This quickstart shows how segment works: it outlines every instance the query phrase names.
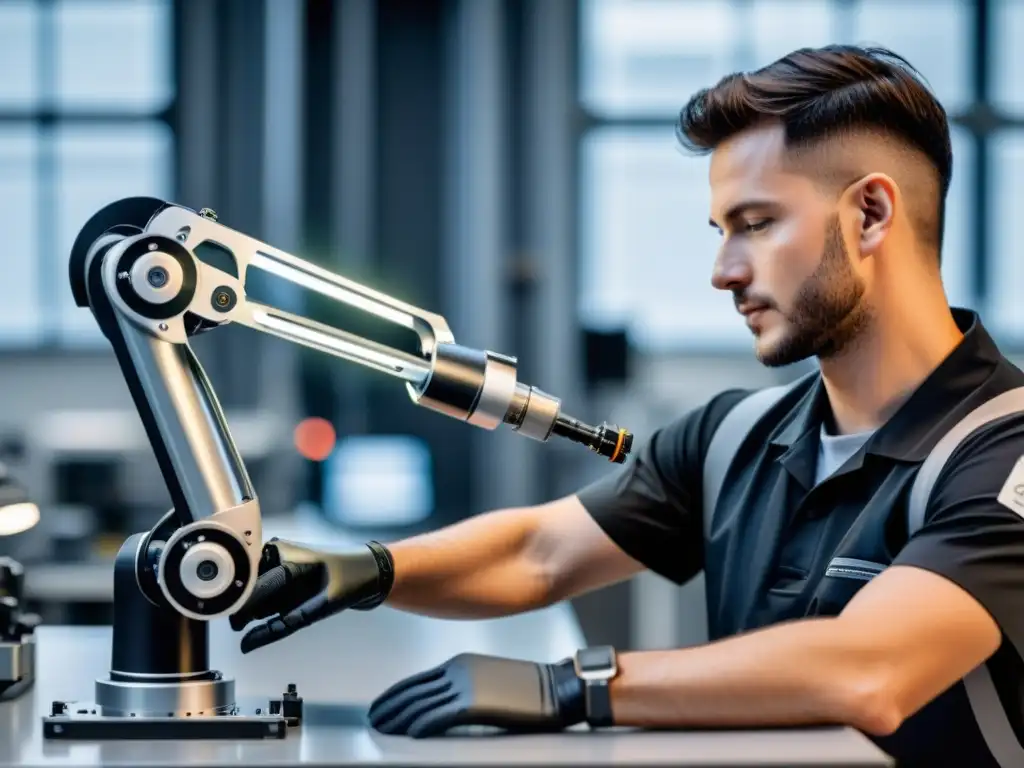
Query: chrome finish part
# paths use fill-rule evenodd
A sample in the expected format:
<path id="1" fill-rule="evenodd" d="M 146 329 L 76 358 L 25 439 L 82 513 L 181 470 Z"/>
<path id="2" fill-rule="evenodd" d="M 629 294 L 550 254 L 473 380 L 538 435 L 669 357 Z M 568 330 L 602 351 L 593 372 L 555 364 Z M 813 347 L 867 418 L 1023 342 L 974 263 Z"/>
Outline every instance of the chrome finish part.
<path id="1" fill-rule="evenodd" d="M 97 679 L 95 686 L 95 700 L 104 715 L 125 716 L 185 717 L 200 715 L 226 714 L 235 707 L 234 681 L 229 679 L 161 681 L 129 682 L 106 679 Z"/>
<path id="2" fill-rule="evenodd" d="M 517 385 L 517 374 L 514 360 L 511 361 L 506 357 L 487 352 L 487 359 L 478 401 L 475 408 L 468 418 L 469 423 L 486 429 L 493 430 L 503 423 Z"/>

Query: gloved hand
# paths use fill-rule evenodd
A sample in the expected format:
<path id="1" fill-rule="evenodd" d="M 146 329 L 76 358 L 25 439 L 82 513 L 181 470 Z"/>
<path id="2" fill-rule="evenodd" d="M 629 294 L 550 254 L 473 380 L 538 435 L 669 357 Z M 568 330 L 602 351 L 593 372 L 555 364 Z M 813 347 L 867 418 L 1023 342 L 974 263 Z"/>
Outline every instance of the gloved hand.
<path id="1" fill-rule="evenodd" d="M 553 664 L 538 664 L 525 661 L 466 653 L 455 656 L 439 666 L 408 678 L 392 686 L 374 701 L 369 711 L 369 722 L 376 731 L 391 735 L 406 735 L 417 738 L 440 735 L 453 726 L 482 725 L 498 727 L 510 732 L 549 732 L 561 730 L 586 720 L 584 685 L 576 675 L 571 657 Z"/>
<path id="2" fill-rule="evenodd" d="M 273 538 L 264 545 L 257 582 L 249 599 L 230 619 L 232 630 L 240 631 L 253 620 L 266 618 L 241 638 L 241 652 L 246 653 L 285 638 L 300 629 L 345 609 L 369 610 L 383 602 L 389 594 L 394 578 L 393 560 L 387 548 L 376 542 L 369 542 L 363 550 L 344 553 L 322 552 L 297 543 Z"/>

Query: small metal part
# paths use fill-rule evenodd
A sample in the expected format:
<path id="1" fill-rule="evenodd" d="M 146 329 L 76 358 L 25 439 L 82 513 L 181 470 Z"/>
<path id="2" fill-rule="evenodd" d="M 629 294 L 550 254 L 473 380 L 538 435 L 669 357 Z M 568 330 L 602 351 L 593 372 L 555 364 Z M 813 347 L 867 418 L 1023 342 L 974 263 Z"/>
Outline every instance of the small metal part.
<path id="1" fill-rule="evenodd" d="M 551 434 L 553 426 L 560 413 L 560 400 L 538 389 L 519 383 L 516 387 L 515 395 L 511 400 L 509 410 L 506 414 L 506 422 L 510 423 L 519 434 L 541 442 L 547 441 Z"/>
<path id="2" fill-rule="evenodd" d="M 624 463 L 632 449 L 633 435 L 626 430 L 607 423 L 595 427 L 563 414 L 559 414 L 553 426 L 552 433 L 586 446 L 592 451 L 606 458 L 613 463 Z"/>
<path id="3" fill-rule="evenodd" d="M 237 296 L 234 290 L 228 286 L 220 286 L 213 290 L 212 299 L 212 306 L 214 310 L 221 312 L 227 312 L 234 308 L 237 302 Z"/>
<path id="4" fill-rule="evenodd" d="M 272 699 L 269 703 L 269 714 L 283 716 L 288 726 L 296 726 L 301 723 L 303 714 L 303 698 L 298 695 L 296 683 L 289 683 L 285 691 L 280 699 Z"/>
<path id="5" fill-rule="evenodd" d="M 136 260 L 128 273 L 132 291 L 141 299 L 149 304 L 158 305 L 165 305 L 177 297 L 184 284 L 184 274 L 180 266 L 172 256 L 151 248 L 146 254 Z"/>
<path id="6" fill-rule="evenodd" d="M 151 268 L 147 274 L 147 280 L 149 284 L 156 288 L 164 287 L 169 278 L 167 270 L 161 266 L 157 266 L 152 268 Z"/>
<path id="7" fill-rule="evenodd" d="M 198 213 L 198 215 L 209 220 L 216 222 L 218 219 L 216 212 L 212 209 L 207 207 L 202 207 Z"/>

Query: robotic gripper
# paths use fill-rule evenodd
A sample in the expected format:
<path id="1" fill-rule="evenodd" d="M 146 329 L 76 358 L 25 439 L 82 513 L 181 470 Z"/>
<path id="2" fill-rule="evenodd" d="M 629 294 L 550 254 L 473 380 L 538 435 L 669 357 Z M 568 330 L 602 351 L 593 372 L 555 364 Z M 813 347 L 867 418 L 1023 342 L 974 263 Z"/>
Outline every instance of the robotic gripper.
<path id="1" fill-rule="evenodd" d="M 208 621 L 232 615 L 248 598 L 256 582 L 263 541 L 259 502 L 212 387 L 188 343 L 191 337 L 234 322 L 401 379 L 413 403 L 491 431 L 502 425 L 542 443 L 555 436 L 579 443 L 616 464 L 624 461 L 631 450 L 632 434 L 608 424 L 591 426 L 562 413 L 559 399 L 517 380 L 516 358 L 457 344 L 445 318 L 356 283 L 223 225 L 209 209 L 194 210 L 158 199 L 137 197 L 118 200 L 94 214 L 80 230 L 70 254 L 69 276 L 76 305 L 89 308 L 114 352 L 170 494 L 172 508 L 151 530 L 129 536 L 115 558 L 113 640 L 109 675 L 96 681 L 95 706 L 74 710 L 59 701 L 43 723 L 47 738 L 137 738 L 141 728 L 147 738 L 283 737 L 285 729 L 281 715 L 242 715 L 235 700 L 233 682 L 208 666 Z M 246 298 L 246 276 L 254 267 L 416 333 L 420 354 L 411 354 Z"/>

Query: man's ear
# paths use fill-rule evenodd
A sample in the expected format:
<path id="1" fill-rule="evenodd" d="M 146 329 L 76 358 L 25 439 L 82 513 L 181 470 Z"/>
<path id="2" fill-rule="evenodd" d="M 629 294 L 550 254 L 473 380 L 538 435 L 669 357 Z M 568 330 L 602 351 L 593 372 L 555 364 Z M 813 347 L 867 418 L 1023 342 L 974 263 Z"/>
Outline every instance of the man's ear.
<path id="1" fill-rule="evenodd" d="M 848 188 L 846 195 L 850 206 L 855 209 L 857 228 L 855 234 L 862 253 L 870 253 L 876 251 L 884 241 L 893 223 L 899 192 L 898 186 L 892 178 L 884 174 L 877 173 L 863 177 Z"/>

